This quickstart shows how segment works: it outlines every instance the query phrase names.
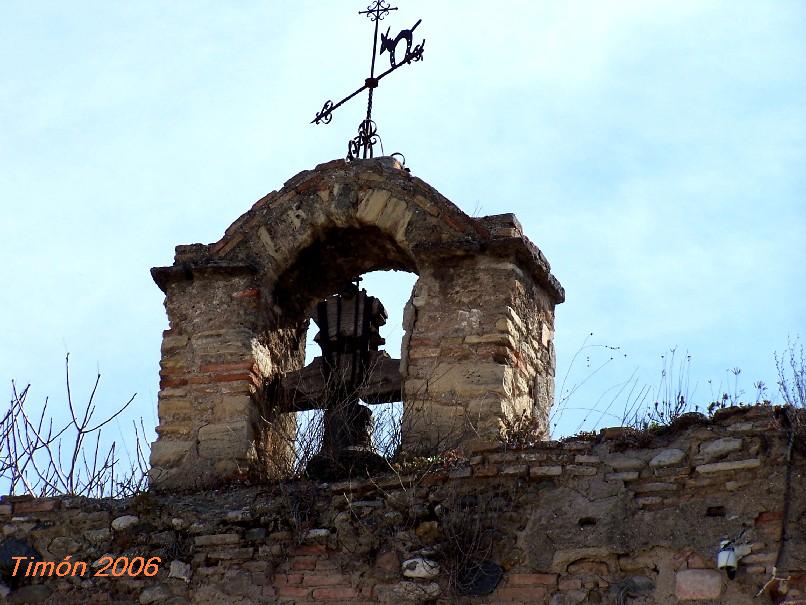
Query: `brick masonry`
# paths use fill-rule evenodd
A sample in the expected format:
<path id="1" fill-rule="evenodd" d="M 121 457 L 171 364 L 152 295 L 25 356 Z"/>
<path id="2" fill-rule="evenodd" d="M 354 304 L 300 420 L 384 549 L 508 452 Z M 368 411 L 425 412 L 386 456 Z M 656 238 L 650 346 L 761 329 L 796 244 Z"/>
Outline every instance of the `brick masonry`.
<path id="1" fill-rule="evenodd" d="M 428 469 L 361 481 L 321 484 L 300 481 L 192 492 L 150 492 L 127 501 L 7 498 L 0 503 L 4 544 L 22 540 L 50 560 L 96 561 L 101 555 L 162 557 L 156 577 L 62 578 L 25 580 L 13 586 L 3 570 L 0 603 L 45 603 L 64 605 L 91 603 L 190 604 L 304 604 L 435 603 L 563 605 L 597 603 L 673 605 L 679 603 L 747 605 L 760 603 L 795 604 L 806 602 L 806 463 L 800 450 L 794 451 L 789 508 L 783 499 L 788 438 L 771 407 L 725 409 L 709 421 L 699 416 L 684 417 L 675 429 L 644 436 L 624 429 L 606 429 L 595 439 L 548 442 L 527 451 L 481 448 L 465 459 L 438 462 Z M 457 596 L 457 572 L 475 558 L 499 564 L 504 574 L 494 591 L 485 596 Z M 733 536 L 742 555 L 735 580 L 714 567 L 720 539 Z M 773 581 L 785 520 L 788 538 Z"/>

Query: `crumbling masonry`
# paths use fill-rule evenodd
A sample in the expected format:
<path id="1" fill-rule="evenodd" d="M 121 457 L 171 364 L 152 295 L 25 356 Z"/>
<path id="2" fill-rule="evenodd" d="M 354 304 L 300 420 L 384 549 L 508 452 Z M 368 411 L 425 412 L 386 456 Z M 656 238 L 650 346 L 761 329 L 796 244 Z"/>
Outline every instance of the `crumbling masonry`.
<path id="1" fill-rule="evenodd" d="M 554 308 L 565 296 L 540 250 L 526 238 L 513 214 L 472 218 L 391 158 L 350 162 L 334 160 L 291 178 L 280 191 L 270 193 L 232 224 L 218 243 L 177 246 L 174 265 L 152 269 L 153 278 L 166 295 L 165 305 L 171 327 L 163 335 L 158 437 L 151 454 L 152 484 L 196 486 L 246 474 L 261 476 L 274 475 L 292 445 L 276 428 L 294 422 L 278 395 L 283 376 L 303 367 L 305 330 L 315 305 L 362 273 L 383 269 L 415 272 L 419 278 L 405 308 L 404 337 L 399 368 L 404 406 L 403 448 L 412 451 L 496 439 L 504 417 L 528 413 L 544 424 L 552 401 L 555 361 L 553 345 Z"/>

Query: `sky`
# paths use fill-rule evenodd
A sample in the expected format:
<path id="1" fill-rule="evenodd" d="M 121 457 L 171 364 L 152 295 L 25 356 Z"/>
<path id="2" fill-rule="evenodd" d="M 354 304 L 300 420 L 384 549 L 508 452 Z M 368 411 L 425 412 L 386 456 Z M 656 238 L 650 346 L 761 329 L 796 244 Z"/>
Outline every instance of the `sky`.
<path id="1" fill-rule="evenodd" d="M 755 399 L 753 382 L 763 380 L 775 399 L 775 355 L 803 330 L 806 306 L 803 234 L 806 230 L 806 6 L 800 1 L 513 1 L 507 2 L 401 0 L 385 23 L 394 33 L 422 19 L 414 38 L 427 40 L 424 61 L 399 69 L 377 89 L 373 111 L 386 153 L 403 152 L 409 168 L 473 216 L 515 212 L 528 235 L 544 252 L 568 296 L 556 314 L 557 380 L 561 411 L 553 416 L 555 436 L 620 424 L 633 394 L 648 387 L 654 399 L 664 365 L 683 371 L 690 399 L 703 406 L 722 390 L 745 391 L 742 399 Z M 0 284 L 0 375 L 5 389 L 29 383 L 32 406 L 49 397 L 54 414 L 65 414 L 64 357 L 69 352 L 74 394 L 81 399 L 100 370 L 99 415 L 138 394 L 129 410 L 109 427 L 112 437 L 131 438 L 130 420 L 141 416 L 149 429 L 155 425 L 160 338 L 167 325 L 162 294 L 150 278 L 149 267 L 172 264 L 174 245 L 219 240 L 226 227 L 260 198 L 300 171 L 344 155 L 366 106 L 364 96 L 338 109 L 329 125 L 308 124 L 327 98 L 337 100 L 362 84 L 369 67 L 373 25 L 359 14 L 366 2 L 183 1 L 81 2 L 5 0 L 0 6 Z M 389 308 L 388 349 L 399 347 L 401 311 L 414 279 L 411 275 L 383 274 L 364 283 Z"/>

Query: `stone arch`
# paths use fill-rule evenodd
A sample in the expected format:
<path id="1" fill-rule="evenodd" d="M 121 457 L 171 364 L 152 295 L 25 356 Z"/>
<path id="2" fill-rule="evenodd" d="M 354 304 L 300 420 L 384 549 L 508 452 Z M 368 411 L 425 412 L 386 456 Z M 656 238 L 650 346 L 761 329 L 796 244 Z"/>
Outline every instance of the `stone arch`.
<path id="1" fill-rule="evenodd" d="M 437 447 L 451 429 L 460 444 L 475 438 L 492 439 L 501 429 L 501 419 L 526 410 L 544 418 L 553 395 L 553 308 L 565 296 L 542 254 L 524 235 L 512 214 L 472 219 L 426 183 L 413 176 L 390 157 L 346 163 L 340 159 L 298 174 L 237 219 L 218 242 L 177 247 L 174 265 L 151 270 L 164 294 L 170 325 L 163 338 L 158 437 L 152 452 L 152 480 L 158 485 L 187 484 L 189 470 L 201 484 L 245 473 L 266 475 L 269 461 L 283 456 L 284 444 L 277 443 L 261 420 L 272 412 L 265 385 L 277 376 L 301 368 L 304 331 L 311 306 L 357 275 L 374 270 L 388 269 L 415 272 L 419 277 L 406 307 L 401 368 L 404 399 L 405 447 Z M 419 427 L 411 420 L 426 417 Z"/>
<path id="2" fill-rule="evenodd" d="M 401 271 L 419 274 L 417 264 L 395 240 L 372 224 L 360 227 L 327 227 L 305 248 L 294 252 L 293 260 L 275 280 L 267 283 L 267 289 L 272 291 L 272 299 L 277 315 L 309 315 L 313 303 L 338 290 L 347 279 L 372 271 Z"/>

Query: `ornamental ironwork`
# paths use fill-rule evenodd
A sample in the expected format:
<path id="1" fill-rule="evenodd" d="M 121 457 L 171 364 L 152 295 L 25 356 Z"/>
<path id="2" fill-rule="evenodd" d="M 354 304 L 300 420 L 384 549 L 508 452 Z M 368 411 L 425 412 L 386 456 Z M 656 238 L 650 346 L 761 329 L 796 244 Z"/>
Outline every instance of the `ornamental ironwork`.
<path id="1" fill-rule="evenodd" d="M 373 146 L 380 142 L 380 137 L 377 132 L 377 126 L 372 119 L 373 93 L 383 78 L 403 66 L 423 59 L 425 40 L 418 44 L 414 44 L 414 30 L 421 24 L 420 19 L 410 28 L 401 30 L 395 37 L 390 35 L 391 27 L 387 28 L 386 33 L 380 33 L 380 50 L 378 49 L 379 33 L 379 23 L 392 11 L 399 10 L 384 0 L 375 0 L 367 9 L 358 13 L 367 16 L 374 24 L 374 32 L 370 74 L 362 86 L 335 104 L 332 100 L 327 100 L 311 122 L 312 124 L 329 123 L 335 110 L 348 101 L 368 89 L 368 97 L 366 117 L 359 125 L 357 135 L 348 142 L 347 160 L 364 159 L 373 157 Z M 376 76 L 376 58 L 388 51 L 390 67 Z M 401 42 L 405 44 L 405 52 L 401 58 L 399 54 Z"/>

